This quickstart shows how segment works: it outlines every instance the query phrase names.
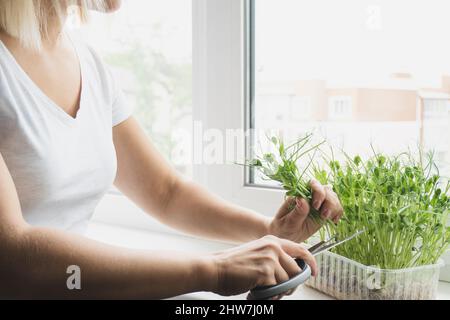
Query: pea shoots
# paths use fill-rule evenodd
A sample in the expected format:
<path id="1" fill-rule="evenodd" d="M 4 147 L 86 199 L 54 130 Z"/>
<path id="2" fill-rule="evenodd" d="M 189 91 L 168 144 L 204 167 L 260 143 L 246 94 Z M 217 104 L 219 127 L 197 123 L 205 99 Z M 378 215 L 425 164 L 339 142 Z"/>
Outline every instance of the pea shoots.
<path id="1" fill-rule="evenodd" d="M 276 153 L 269 152 L 257 157 L 249 162 L 248 166 L 258 170 L 263 175 L 263 179 L 275 181 L 279 183 L 282 188 L 286 191 L 286 198 L 291 197 L 296 197 L 303 198 L 311 202 L 312 198 L 312 191 L 310 186 L 311 174 L 310 176 L 312 166 L 315 156 L 325 141 L 315 144 L 311 144 L 313 135 L 309 133 L 301 137 L 291 144 L 286 146 L 282 138 L 274 136 L 269 139 L 276 152 Z M 318 212 L 311 207 L 310 216 L 319 223 L 323 222 Z M 300 164 L 301 160 L 304 163 Z"/>
<path id="2" fill-rule="evenodd" d="M 358 230 L 366 230 L 360 236 L 333 249 L 338 254 L 368 266 L 376 266 L 382 269 L 399 269 L 434 264 L 445 251 L 450 243 L 450 229 L 447 225 L 450 212 L 450 182 L 440 176 L 432 153 L 424 154 L 421 151 L 417 160 L 410 152 L 390 156 L 373 151 L 373 155 L 366 160 L 358 155 L 351 157 L 343 152 L 345 161 L 337 161 L 333 154 L 329 157 L 319 150 L 325 141 L 312 145 L 312 134 L 307 134 L 287 146 L 280 137 L 269 138 L 276 151 L 263 154 L 247 164 L 261 173 L 264 179 L 275 181 L 286 191 L 286 197 L 300 197 L 312 201 L 310 182 L 312 176 L 323 184 L 330 184 L 339 197 L 344 208 L 344 216 L 337 225 L 328 220 L 325 224 L 318 212 L 312 209 L 309 216 L 326 226 L 320 231 L 323 239 L 325 236 L 346 237 Z M 323 155 L 326 165 L 322 166 L 317 164 L 316 157 L 319 152 Z"/>
<path id="3" fill-rule="evenodd" d="M 364 229 L 367 231 L 357 238 L 334 249 L 334 252 L 368 266 L 376 266 L 383 269 L 399 269 L 434 264 L 445 251 L 450 243 L 450 229 L 447 225 L 450 207 L 450 182 L 441 177 L 432 152 L 425 155 L 420 153 L 418 161 L 410 152 L 389 156 L 375 152 L 366 162 L 359 156 L 351 157 L 345 154 L 346 160 L 341 162 L 333 159 L 328 160 L 328 169 L 314 168 L 316 178 L 322 183 L 332 184 L 342 203 L 346 217 L 337 225 L 328 226 L 327 231 L 330 235 L 337 234 L 343 236 L 350 235 L 356 230 Z"/>

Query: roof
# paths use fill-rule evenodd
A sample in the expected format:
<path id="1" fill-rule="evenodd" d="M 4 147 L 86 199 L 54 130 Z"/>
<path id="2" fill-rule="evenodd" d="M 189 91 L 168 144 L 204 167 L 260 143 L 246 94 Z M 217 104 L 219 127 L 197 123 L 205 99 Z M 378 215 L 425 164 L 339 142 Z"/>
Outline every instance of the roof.
<path id="1" fill-rule="evenodd" d="M 437 92 L 424 90 L 419 90 L 418 94 L 420 98 L 425 99 L 431 99 L 446 100 L 450 100 L 450 94 L 445 93 L 441 92 Z"/>

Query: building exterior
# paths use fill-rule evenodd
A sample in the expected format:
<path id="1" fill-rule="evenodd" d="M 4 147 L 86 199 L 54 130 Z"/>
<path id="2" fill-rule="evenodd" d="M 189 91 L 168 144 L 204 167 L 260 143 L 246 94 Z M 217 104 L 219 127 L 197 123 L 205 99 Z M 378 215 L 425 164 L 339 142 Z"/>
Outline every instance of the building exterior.
<path id="1" fill-rule="evenodd" d="M 435 150 L 437 159 L 445 168 L 450 161 L 450 76 L 444 76 L 435 87 L 422 88 L 409 74 L 395 74 L 388 78 L 363 84 L 335 84 L 322 80 L 307 80 L 292 82 L 261 82 L 257 84 L 256 101 L 256 127 L 267 129 L 280 128 L 289 129 L 293 136 L 305 131 L 318 130 L 337 147 L 343 148 L 350 153 L 356 153 L 369 148 L 371 143 L 384 152 L 395 153 L 419 145 L 428 150 Z"/>

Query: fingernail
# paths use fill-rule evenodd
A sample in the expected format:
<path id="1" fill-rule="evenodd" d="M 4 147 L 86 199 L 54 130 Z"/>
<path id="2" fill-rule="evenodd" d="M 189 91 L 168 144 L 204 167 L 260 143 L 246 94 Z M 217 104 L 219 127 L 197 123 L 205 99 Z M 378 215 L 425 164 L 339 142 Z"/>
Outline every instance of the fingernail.
<path id="1" fill-rule="evenodd" d="M 319 200 L 318 202 L 317 200 L 313 202 L 313 206 L 317 211 L 319 209 L 320 205 Z"/>
<path id="2" fill-rule="evenodd" d="M 297 198 L 296 199 L 297 207 L 300 208 L 301 208 L 303 204 L 302 203 L 301 199 Z"/>
<path id="3" fill-rule="evenodd" d="M 327 209 L 323 212 L 323 216 L 326 218 L 329 218 L 331 213 L 329 209 Z"/>

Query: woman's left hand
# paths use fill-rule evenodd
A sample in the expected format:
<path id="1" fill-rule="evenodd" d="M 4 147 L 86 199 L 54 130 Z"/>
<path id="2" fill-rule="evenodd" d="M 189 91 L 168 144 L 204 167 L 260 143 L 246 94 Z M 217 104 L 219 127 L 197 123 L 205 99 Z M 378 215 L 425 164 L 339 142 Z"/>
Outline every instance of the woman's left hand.
<path id="1" fill-rule="evenodd" d="M 303 242 L 319 230 L 323 224 L 317 222 L 309 216 L 310 210 L 310 205 L 306 199 L 289 197 L 283 204 L 275 217 L 270 224 L 270 234 L 297 242 Z M 321 218 L 325 220 L 330 220 L 337 224 L 343 213 L 343 208 L 338 197 L 331 186 L 321 184 L 316 180 L 312 180 L 310 183 L 313 194 L 311 204 L 320 214 Z"/>

